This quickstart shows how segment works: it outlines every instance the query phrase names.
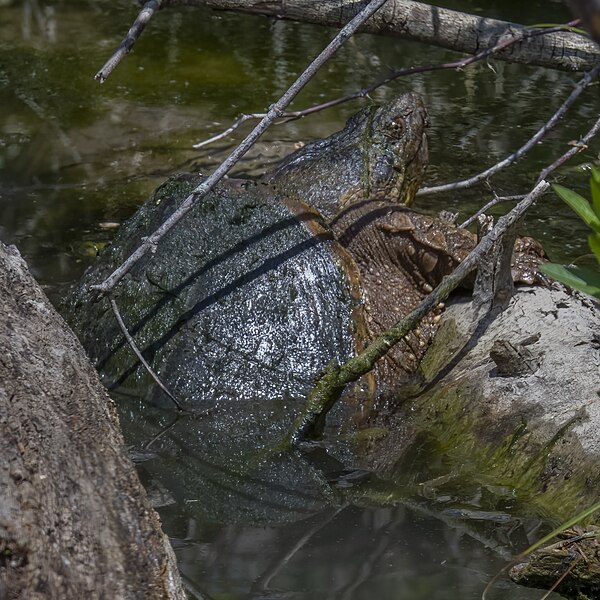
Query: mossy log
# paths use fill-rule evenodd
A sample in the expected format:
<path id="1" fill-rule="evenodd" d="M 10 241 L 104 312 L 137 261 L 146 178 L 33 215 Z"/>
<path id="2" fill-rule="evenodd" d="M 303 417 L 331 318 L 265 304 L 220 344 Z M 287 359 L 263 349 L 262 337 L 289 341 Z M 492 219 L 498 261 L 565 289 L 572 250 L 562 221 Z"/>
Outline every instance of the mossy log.
<path id="1" fill-rule="evenodd" d="M 473 305 L 466 300 L 456 301 L 447 309 L 440 329 L 422 364 L 423 383 L 416 389 L 400 389 L 387 414 L 374 417 L 374 423 L 389 430 L 389 436 L 372 451 L 369 467 L 384 473 L 397 473 L 409 467 L 417 454 L 442 468 L 419 476 L 436 477 L 444 475 L 494 486 L 501 485 L 512 489 L 512 508 L 542 515 L 557 524 L 596 503 L 600 483 L 600 422 L 598 366 L 600 362 L 600 311 L 596 302 L 562 290 L 538 287 L 519 289 L 503 313 L 488 315 L 473 332 Z"/>

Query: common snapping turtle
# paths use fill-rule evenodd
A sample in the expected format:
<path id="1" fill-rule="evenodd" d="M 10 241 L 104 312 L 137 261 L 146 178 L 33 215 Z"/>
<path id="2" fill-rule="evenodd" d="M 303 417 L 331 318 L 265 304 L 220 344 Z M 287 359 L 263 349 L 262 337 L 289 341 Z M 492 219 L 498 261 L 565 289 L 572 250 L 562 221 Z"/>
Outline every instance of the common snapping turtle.
<path id="1" fill-rule="evenodd" d="M 474 248 L 476 236 L 447 222 L 413 212 L 400 205 L 410 203 L 421 182 L 428 157 L 424 132 L 428 118 L 420 98 L 410 92 L 383 106 L 365 108 L 350 119 L 342 131 L 298 150 L 258 181 L 225 180 L 197 204 L 182 224 L 170 231 L 153 252 L 138 263 L 116 289 L 115 298 L 131 334 L 167 387 L 189 408 L 225 407 L 230 401 L 273 401 L 273 411 L 296 406 L 307 394 L 319 373 L 333 360 L 344 362 L 376 334 L 405 314 Z M 86 287 L 103 279 L 135 249 L 142 237 L 157 229 L 201 180 L 187 174 L 166 182 L 121 229 L 111 246 L 85 275 L 71 301 L 69 312 L 84 346 L 111 385 L 118 385 L 162 403 L 169 402 L 148 376 L 126 344 L 107 302 L 91 304 Z M 415 371 L 436 327 L 432 318 L 392 352 L 378 368 L 377 378 L 362 383 L 364 393 Z"/>

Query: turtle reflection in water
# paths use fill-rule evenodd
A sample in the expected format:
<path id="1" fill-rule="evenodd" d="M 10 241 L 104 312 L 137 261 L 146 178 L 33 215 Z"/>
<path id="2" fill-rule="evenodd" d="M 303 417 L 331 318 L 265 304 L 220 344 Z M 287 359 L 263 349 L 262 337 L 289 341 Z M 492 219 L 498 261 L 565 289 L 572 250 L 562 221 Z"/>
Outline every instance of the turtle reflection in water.
<path id="1" fill-rule="evenodd" d="M 141 259 L 117 288 L 115 296 L 129 330 L 167 387 L 190 409 L 222 408 L 228 414 L 232 403 L 268 403 L 274 416 L 293 415 L 329 361 L 345 362 L 378 333 L 404 316 L 463 259 L 476 244 L 475 235 L 444 220 L 422 215 L 407 208 L 421 184 L 427 162 L 426 111 L 418 95 L 407 93 L 382 106 L 365 108 L 352 117 L 342 131 L 302 147 L 257 181 L 223 180 L 163 239 L 154 252 Z M 118 384 L 163 404 L 170 402 L 156 386 L 149 385 L 149 378 L 125 342 L 107 302 L 91 304 L 85 289 L 103 279 L 177 208 L 201 179 L 187 174 L 168 180 L 121 230 L 114 241 L 84 277 L 71 300 L 70 313 L 85 348 L 112 386 Z M 437 320 L 434 314 L 382 361 L 373 377 L 361 383 L 363 392 L 369 395 L 414 373 L 434 334 Z M 517 278 L 532 280 L 532 266 L 539 257 L 534 253 L 532 261 L 522 260 Z"/>

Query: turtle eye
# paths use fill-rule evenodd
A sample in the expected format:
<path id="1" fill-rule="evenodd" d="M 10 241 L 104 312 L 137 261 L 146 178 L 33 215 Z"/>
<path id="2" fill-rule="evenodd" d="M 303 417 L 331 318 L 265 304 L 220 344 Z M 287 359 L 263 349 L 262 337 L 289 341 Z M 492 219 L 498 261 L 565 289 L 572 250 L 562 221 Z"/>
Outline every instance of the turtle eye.
<path id="1" fill-rule="evenodd" d="M 390 125 L 389 136 L 394 138 L 399 139 L 403 136 L 405 127 L 405 123 L 403 117 L 398 116 L 391 119 Z"/>

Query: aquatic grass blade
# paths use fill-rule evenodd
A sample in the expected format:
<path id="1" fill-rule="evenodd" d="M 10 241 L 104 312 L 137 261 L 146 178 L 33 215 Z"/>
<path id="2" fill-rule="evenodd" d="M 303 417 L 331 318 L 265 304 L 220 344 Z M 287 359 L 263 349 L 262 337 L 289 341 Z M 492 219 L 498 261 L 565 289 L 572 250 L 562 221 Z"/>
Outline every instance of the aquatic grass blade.
<path id="1" fill-rule="evenodd" d="M 570 208 L 576 212 L 585 223 L 599 233 L 600 233 L 600 218 L 587 200 L 575 192 L 558 184 L 553 184 L 552 188 L 557 194 Z"/>
<path id="2" fill-rule="evenodd" d="M 539 267 L 541 272 L 568 286 L 594 296 L 600 297 L 600 273 L 583 267 L 566 267 L 562 265 L 551 263 L 545 263 Z"/>
<path id="3" fill-rule="evenodd" d="M 534 29 L 544 29 L 549 28 L 560 27 L 566 31 L 578 34 L 584 36 L 589 37 L 589 32 L 581 28 L 565 24 L 557 23 L 539 23 L 528 26 L 531 28 Z"/>
<path id="4" fill-rule="evenodd" d="M 544 537 L 536 542 L 524 551 L 519 557 L 525 557 L 567 529 L 577 524 L 584 519 L 590 516 L 599 510 L 600 510 L 600 501 L 589 508 L 579 513 L 561 525 Z"/>

